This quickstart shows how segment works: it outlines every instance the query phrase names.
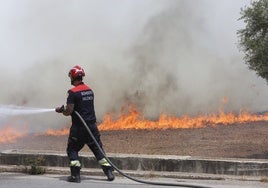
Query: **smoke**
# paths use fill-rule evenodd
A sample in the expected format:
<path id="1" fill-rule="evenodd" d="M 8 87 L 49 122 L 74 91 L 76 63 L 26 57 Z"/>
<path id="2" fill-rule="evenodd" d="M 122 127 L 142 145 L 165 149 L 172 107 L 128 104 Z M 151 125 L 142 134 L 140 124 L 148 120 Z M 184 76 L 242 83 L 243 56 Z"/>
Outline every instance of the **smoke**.
<path id="1" fill-rule="evenodd" d="M 162 112 L 179 116 L 185 114 L 195 115 L 217 111 L 224 97 L 229 100 L 223 109 L 227 111 L 238 111 L 242 108 L 246 108 L 253 112 L 267 110 L 267 100 L 268 93 L 265 81 L 259 78 L 245 66 L 236 45 L 237 41 L 236 32 L 242 24 L 238 22 L 240 8 L 245 6 L 246 1 L 219 1 L 207 0 L 202 2 L 193 0 L 167 1 L 118 1 L 38 1 L 31 0 L 21 1 L 12 0 L 10 1 L 0 1 L 1 41 L 0 47 L 3 54 L 0 58 L 1 68 L 1 94 L 0 103 L 45 108 L 53 108 L 66 103 L 66 92 L 71 87 L 67 75 L 70 68 L 77 64 L 82 66 L 86 72 L 85 82 L 91 86 L 95 93 L 95 103 L 97 115 L 100 122 L 104 114 L 111 112 L 119 113 L 122 106 L 129 102 L 136 104 L 146 117 L 155 118 Z M 35 125 L 39 131 L 44 124 L 50 127 L 57 127 L 67 124 L 70 120 L 56 114 L 39 117 L 31 117 L 30 123 Z"/>
<path id="2" fill-rule="evenodd" d="M 145 25 L 133 45 L 128 51 L 126 59 L 129 60 L 130 68 L 126 75 L 115 73 L 119 76 L 118 81 L 119 85 L 116 91 L 121 91 L 113 95 L 118 107 L 124 105 L 126 100 L 138 105 L 145 116 L 153 118 L 157 117 L 161 113 L 166 113 L 180 116 L 184 114 L 196 115 L 201 114 L 215 112 L 222 108 L 221 110 L 237 112 L 242 109 L 247 109 L 254 112 L 261 111 L 266 109 L 265 99 L 268 94 L 264 80 L 259 79 L 243 64 L 241 55 L 237 50 L 233 36 L 236 32 L 232 25 L 224 20 L 214 20 L 216 23 L 211 23 L 213 16 L 229 16 L 224 12 L 220 11 L 222 2 L 218 4 L 208 1 L 169 1 L 167 7 L 150 18 Z M 224 98 L 228 99 L 224 106 L 222 102 Z M 237 18 L 239 18 L 239 9 L 237 9 Z M 237 22 L 237 19 L 233 17 L 233 23 Z M 208 7 L 215 7 L 209 11 Z M 110 77 L 114 81 L 115 77 Z"/>

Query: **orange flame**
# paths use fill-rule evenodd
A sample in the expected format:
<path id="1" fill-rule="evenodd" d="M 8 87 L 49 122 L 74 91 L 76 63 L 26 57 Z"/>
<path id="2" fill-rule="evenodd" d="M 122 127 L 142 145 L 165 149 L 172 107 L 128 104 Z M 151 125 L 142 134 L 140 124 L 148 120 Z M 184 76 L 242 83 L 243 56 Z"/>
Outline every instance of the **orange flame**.
<path id="1" fill-rule="evenodd" d="M 19 131 L 14 128 L 8 126 L 4 127 L 4 128 L 0 130 L 0 143 L 9 143 L 14 141 L 19 138 L 23 137 L 26 134 L 24 133 Z"/>
<path id="2" fill-rule="evenodd" d="M 69 128 L 63 128 L 58 130 L 48 129 L 45 134 L 51 136 L 60 136 L 67 135 L 69 132 Z"/>
<path id="3" fill-rule="evenodd" d="M 259 115 L 251 114 L 245 110 L 241 110 L 239 114 L 235 114 L 231 112 L 230 113 L 226 113 L 221 110 L 220 109 L 218 114 L 215 113 L 207 115 L 202 115 L 195 117 L 191 117 L 186 115 L 179 118 L 171 115 L 161 114 L 158 119 L 159 120 L 154 121 L 150 120 L 146 120 L 134 107 L 130 107 L 128 112 L 122 111 L 118 119 L 114 120 L 111 114 L 107 114 L 104 118 L 102 122 L 99 127 L 100 130 L 116 130 L 139 129 L 169 129 L 192 128 L 200 128 L 208 126 L 214 126 L 219 124 L 223 124 L 227 125 L 237 123 L 241 123 L 259 121 L 268 121 L 268 113 L 263 115 Z"/>
<path id="4" fill-rule="evenodd" d="M 268 113 L 260 115 L 252 114 L 246 110 L 242 110 L 237 114 L 230 112 L 226 113 L 222 110 L 224 106 L 228 101 L 227 97 L 223 97 L 218 113 L 215 113 L 193 117 L 186 115 L 180 117 L 176 117 L 171 115 L 167 115 L 162 113 L 157 120 L 151 120 L 145 119 L 141 113 L 132 105 L 128 105 L 123 107 L 120 114 L 118 118 L 114 118 L 113 114 L 109 114 L 105 115 L 102 122 L 99 126 L 99 129 L 104 131 L 107 130 L 118 130 L 141 129 L 165 129 L 200 128 L 210 126 L 214 126 L 222 124 L 227 125 L 238 123 L 254 122 L 259 121 L 268 121 Z M 63 128 L 65 129 L 55 130 L 49 129 L 45 134 L 54 136 L 67 135 L 69 132 L 69 128 Z"/>

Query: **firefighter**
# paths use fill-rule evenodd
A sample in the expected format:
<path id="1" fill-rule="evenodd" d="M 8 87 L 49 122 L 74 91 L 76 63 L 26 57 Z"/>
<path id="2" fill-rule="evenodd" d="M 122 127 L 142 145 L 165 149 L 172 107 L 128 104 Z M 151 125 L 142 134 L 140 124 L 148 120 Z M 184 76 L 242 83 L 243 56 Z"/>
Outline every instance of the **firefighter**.
<path id="1" fill-rule="evenodd" d="M 72 68 L 69 72 L 68 76 L 70 77 L 71 83 L 74 87 L 68 91 L 67 104 L 60 107 L 55 108 L 55 111 L 64 115 L 67 116 L 71 115 L 72 123 L 69 134 L 67 148 L 67 154 L 70 161 L 70 165 L 71 175 L 67 181 L 79 183 L 81 181 L 80 176 L 81 162 L 80 164 L 78 152 L 83 148 L 85 144 L 89 147 L 95 156 L 98 162 L 102 168 L 109 181 L 113 181 L 114 179 L 113 170 L 112 166 L 108 163 L 103 154 L 99 149 L 90 136 L 83 124 L 79 118 L 73 111 L 77 111 L 85 121 L 101 148 L 102 148 L 102 143 L 100 138 L 100 134 L 98 128 L 96 124 L 96 119 L 94 105 L 94 94 L 91 88 L 83 82 L 83 78 L 85 75 L 84 69 L 77 65 Z"/>

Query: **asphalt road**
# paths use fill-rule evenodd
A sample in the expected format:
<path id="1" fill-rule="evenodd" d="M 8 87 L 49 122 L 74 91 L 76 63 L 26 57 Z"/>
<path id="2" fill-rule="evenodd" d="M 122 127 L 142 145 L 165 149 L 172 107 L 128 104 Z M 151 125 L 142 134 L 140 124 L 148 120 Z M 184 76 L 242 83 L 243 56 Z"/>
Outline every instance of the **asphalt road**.
<path id="1" fill-rule="evenodd" d="M 82 176 L 82 182 L 78 184 L 79 183 L 70 183 L 65 181 L 67 176 L 63 175 L 48 175 L 50 174 L 42 175 L 31 175 L 16 173 L 0 173 L 0 188 L 45 188 L 56 187 L 73 188 L 71 187 L 80 188 L 87 188 L 91 187 L 98 188 L 147 188 L 154 187 L 165 188 L 168 186 L 163 186 L 147 185 L 134 182 L 125 178 L 117 177 L 115 181 L 111 182 L 106 181 L 103 177 L 93 176 L 95 177 L 86 176 Z M 250 181 L 228 180 L 186 180 L 154 178 L 152 181 L 157 181 L 175 183 L 192 184 L 197 185 L 208 186 L 214 188 L 268 188 L 268 183 L 264 183 L 257 181 Z"/>

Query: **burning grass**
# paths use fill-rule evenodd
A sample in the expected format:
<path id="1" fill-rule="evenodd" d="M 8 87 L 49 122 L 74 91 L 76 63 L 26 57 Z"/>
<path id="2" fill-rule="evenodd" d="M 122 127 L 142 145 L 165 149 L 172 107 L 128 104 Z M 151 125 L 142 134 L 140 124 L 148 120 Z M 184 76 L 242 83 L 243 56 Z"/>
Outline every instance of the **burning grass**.
<path id="1" fill-rule="evenodd" d="M 268 113 L 264 114 L 252 114 L 245 110 L 241 110 L 239 114 L 231 113 L 233 112 L 226 113 L 220 108 L 218 113 L 197 116 L 193 117 L 186 115 L 180 117 L 176 117 L 171 115 L 161 114 L 157 120 L 153 120 L 145 119 L 141 113 L 132 105 L 123 107 L 121 113 L 118 118 L 111 114 L 107 114 L 103 119 L 102 123 L 98 126 L 101 131 L 122 130 L 154 130 L 179 129 L 200 128 L 220 126 L 253 122 L 268 121 Z M 0 143 L 7 143 L 12 142 L 19 138 L 23 137 L 26 134 L 10 126 L 5 126 L 0 132 Z M 55 136 L 59 136 L 68 135 L 69 131 L 69 127 L 57 130 L 49 129 L 41 135 Z"/>
<path id="2" fill-rule="evenodd" d="M 60 136 L 67 135 L 69 132 L 69 128 L 63 128 L 58 130 L 48 129 L 45 134 L 51 136 Z"/>
<path id="3" fill-rule="evenodd" d="M 154 121 L 145 119 L 140 112 L 133 107 L 130 107 L 126 110 L 122 110 L 119 118 L 113 118 L 113 115 L 109 114 L 106 115 L 103 120 L 99 127 L 100 130 L 116 130 L 139 129 L 145 129 L 149 130 L 154 129 L 175 129 L 196 128 L 200 128 L 209 126 L 224 125 L 228 125 L 236 123 L 241 123 L 261 121 L 268 121 L 268 113 L 261 115 L 252 114 L 245 110 L 241 110 L 239 114 L 231 113 L 226 113 L 221 110 L 216 114 L 216 113 L 206 115 L 202 115 L 193 117 L 186 115 L 179 118 L 171 115 L 161 114 L 158 119 L 159 120 Z"/>
<path id="4" fill-rule="evenodd" d="M 5 126 L 4 128 L 0 130 L 0 144 L 3 143 L 8 143 L 13 142 L 17 139 L 23 137 L 25 134 L 25 132 L 20 131 L 17 129 L 9 126 Z"/>

